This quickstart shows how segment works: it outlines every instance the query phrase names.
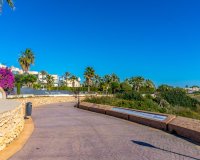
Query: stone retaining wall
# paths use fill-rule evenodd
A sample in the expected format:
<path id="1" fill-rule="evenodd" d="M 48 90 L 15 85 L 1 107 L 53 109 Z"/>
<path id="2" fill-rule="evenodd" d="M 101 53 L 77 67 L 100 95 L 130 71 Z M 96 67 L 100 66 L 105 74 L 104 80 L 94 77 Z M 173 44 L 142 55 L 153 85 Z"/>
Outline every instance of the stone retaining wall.
<path id="1" fill-rule="evenodd" d="M 0 112 L 0 151 L 2 150 L 10 143 L 16 138 L 17 138 L 19 134 L 20 134 L 24 127 L 24 106 L 21 104 L 17 106 L 10 110 L 2 112 Z M 18 104 L 20 103 L 15 103 Z M 0 107 L 2 107 L 1 105 Z"/>
<path id="2" fill-rule="evenodd" d="M 76 96 L 69 96 L 67 97 L 40 97 L 24 98 L 20 98 L 16 99 L 17 101 L 23 103 L 21 104 L 26 104 L 28 102 L 32 102 L 33 106 L 33 107 L 37 107 L 43 105 L 55 103 L 68 102 L 77 102 L 77 98 L 74 97 Z M 81 100 L 85 98 L 84 97 L 80 97 Z"/>
<path id="3" fill-rule="evenodd" d="M 84 102 L 82 102 L 79 107 L 81 109 L 87 110 L 112 116 L 116 117 L 142 124 L 155 128 L 163 130 L 168 132 L 177 134 L 178 135 L 200 143 L 200 120 L 191 119 L 191 118 L 179 117 L 173 116 L 175 115 L 159 114 L 162 115 L 167 116 L 167 119 L 163 121 L 162 121 L 151 119 L 146 118 L 130 114 L 117 112 L 118 111 L 114 111 L 111 109 L 115 106 L 111 106 L 96 104 Z M 152 113 L 150 112 L 145 112 L 148 113 Z"/>

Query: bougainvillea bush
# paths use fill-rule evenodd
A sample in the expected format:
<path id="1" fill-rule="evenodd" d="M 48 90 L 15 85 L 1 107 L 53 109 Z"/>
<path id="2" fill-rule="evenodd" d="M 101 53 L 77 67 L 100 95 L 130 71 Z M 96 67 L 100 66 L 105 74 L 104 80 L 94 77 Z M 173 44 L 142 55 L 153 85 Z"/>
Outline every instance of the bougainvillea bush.
<path id="1" fill-rule="evenodd" d="M 9 93 L 13 90 L 14 86 L 14 82 L 15 82 L 13 73 L 12 73 L 10 69 L 6 68 L 0 68 L 0 87 L 1 87 L 8 93 Z"/>

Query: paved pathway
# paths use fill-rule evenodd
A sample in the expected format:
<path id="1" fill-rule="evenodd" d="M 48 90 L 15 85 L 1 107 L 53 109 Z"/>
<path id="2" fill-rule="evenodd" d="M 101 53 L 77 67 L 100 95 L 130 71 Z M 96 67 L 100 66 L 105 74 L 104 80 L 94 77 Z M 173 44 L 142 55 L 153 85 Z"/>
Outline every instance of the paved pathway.
<path id="1" fill-rule="evenodd" d="M 153 129 L 148 127 L 112 117 L 100 114 L 82 110 L 73 107 L 73 103 L 64 103 L 60 104 L 49 105 L 39 108 L 34 109 L 33 116 L 35 124 L 35 131 L 23 149 L 10 159 L 13 160 L 200 160 L 200 148 L 197 146 L 187 141 L 161 131 Z"/>

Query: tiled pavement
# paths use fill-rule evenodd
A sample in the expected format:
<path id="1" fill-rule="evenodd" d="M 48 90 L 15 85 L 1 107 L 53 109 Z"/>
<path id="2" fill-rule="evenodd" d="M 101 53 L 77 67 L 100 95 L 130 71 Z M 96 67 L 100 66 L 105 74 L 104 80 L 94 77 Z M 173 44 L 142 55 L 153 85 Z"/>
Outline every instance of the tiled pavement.
<path id="1" fill-rule="evenodd" d="M 74 103 L 64 103 L 60 104 L 48 105 L 33 110 L 33 117 L 35 125 L 35 131 L 23 149 L 10 159 L 12 160 L 200 160 L 200 147 L 185 140 L 161 131 L 148 127 L 127 121 L 104 115 L 78 109 L 73 107 Z"/>

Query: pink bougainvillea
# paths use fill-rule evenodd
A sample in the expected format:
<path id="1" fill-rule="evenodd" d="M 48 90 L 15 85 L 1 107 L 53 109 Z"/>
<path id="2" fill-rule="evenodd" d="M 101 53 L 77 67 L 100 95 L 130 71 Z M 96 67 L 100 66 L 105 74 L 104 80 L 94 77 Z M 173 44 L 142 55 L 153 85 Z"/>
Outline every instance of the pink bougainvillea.
<path id="1" fill-rule="evenodd" d="M 14 86 L 15 79 L 13 74 L 10 69 L 6 68 L 0 68 L 0 87 L 1 87 L 7 92 L 9 92 L 13 90 Z"/>

